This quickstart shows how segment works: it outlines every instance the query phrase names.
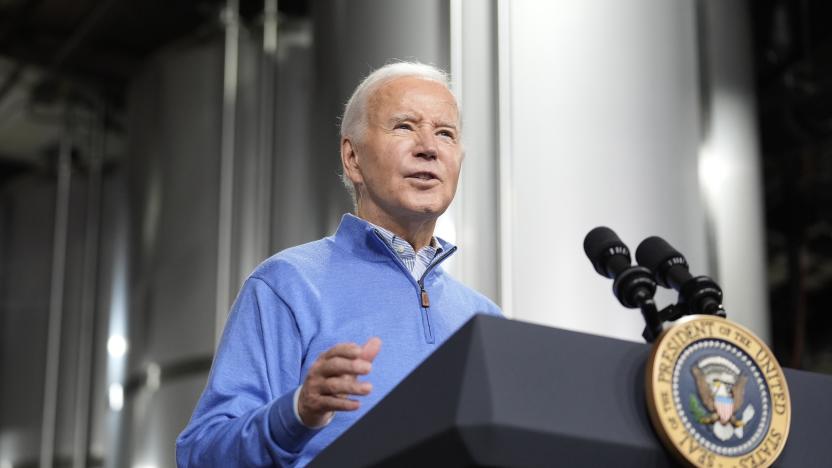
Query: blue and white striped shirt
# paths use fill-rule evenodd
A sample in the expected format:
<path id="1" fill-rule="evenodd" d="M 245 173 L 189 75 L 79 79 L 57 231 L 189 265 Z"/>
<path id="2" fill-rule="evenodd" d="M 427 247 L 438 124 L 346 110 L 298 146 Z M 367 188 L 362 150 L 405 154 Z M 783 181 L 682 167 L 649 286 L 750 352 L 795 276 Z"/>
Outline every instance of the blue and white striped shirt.
<path id="1" fill-rule="evenodd" d="M 379 233 L 393 250 L 415 279 L 418 281 L 436 257 L 442 252 L 442 248 L 433 236 L 431 239 L 431 243 L 416 252 L 409 242 L 396 235 L 392 232 L 380 226 L 370 223 Z"/>

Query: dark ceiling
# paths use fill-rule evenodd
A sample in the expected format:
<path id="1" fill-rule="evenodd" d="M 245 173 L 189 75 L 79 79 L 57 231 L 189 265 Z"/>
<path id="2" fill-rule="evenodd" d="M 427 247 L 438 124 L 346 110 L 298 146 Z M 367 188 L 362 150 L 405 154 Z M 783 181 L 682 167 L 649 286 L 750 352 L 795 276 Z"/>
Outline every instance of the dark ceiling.
<path id="1" fill-rule="evenodd" d="M 33 66 L 45 70 L 47 80 L 60 76 L 92 87 L 112 100 L 119 101 L 124 84 L 145 57 L 167 43 L 202 30 L 209 31 L 216 30 L 220 20 L 220 13 L 226 2 L 215 0 L 72 0 L 0 0 L 0 55 L 12 59 L 17 65 L 16 69 L 0 79 L 0 100 L 19 77 L 24 67 Z M 263 8 L 263 1 L 239 0 L 240 15 L 247 20 L 256 21 Z M 307 10 L 306 1 L 296 0 L 291 1 L 281 0 L 277 3 L 282 14 L 303 16 Z"/>

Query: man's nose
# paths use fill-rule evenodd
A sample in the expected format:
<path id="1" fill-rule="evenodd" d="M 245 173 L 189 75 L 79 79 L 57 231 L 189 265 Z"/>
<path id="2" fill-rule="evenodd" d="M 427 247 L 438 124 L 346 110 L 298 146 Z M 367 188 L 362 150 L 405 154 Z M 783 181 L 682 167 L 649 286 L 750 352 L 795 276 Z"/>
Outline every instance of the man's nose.
<path id="1" fill-rule="evenodd" d="M 418 132 L 418 139 L 416 151 L 415 153 L 417 157 L 428 159 L 434 159 L 438 156 L 437 143 L 437 139 L 432 130 L 425 128 L 420 128 Z"/>

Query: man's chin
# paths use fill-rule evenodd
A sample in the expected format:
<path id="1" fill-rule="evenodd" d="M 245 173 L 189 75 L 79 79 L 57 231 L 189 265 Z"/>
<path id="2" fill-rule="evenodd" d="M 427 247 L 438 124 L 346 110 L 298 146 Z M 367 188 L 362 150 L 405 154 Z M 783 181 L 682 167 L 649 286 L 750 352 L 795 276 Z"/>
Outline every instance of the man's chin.
<path id="1" fill-rule="evenodd" d="M 424 207 L 420 210 L 417 211 L 417 216 L 421 217 L 425 219 L 430 219 L 434 220 L 441 216 L 447 210 L 447 206 L 439 207 Z"/>
<path id="2" fill-rule="evenodd" d="M 423 202 L 421 203 L 413 203 L 406 205 L 404 210 L 409 217 L 424 219 L 438 218 L 440 216 L 447 210 L 448 204 L 436 202 Z"/>

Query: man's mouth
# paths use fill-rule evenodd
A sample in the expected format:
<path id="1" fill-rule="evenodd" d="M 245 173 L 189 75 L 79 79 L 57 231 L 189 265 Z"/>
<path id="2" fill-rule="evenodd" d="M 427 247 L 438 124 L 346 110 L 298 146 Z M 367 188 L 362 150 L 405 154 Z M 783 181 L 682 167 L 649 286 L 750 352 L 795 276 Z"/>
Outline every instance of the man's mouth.
<path id="1" fill-rule="evenodd" d="M 416 172 L 406 177 L 410 178 L 414 178 L 427 181 L 430 180 L 438 179 L 438 177 L 434 174 L 430 172 Z"/>

